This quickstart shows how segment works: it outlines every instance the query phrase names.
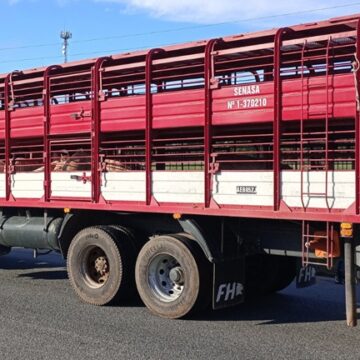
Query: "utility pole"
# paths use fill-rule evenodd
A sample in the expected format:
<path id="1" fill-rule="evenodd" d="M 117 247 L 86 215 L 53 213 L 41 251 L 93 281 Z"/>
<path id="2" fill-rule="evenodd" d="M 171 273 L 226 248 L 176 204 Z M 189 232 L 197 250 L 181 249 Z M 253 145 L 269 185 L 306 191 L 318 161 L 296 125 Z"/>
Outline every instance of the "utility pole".
<path id="1" fill-rule="evenodd" d="M 68 40 L 72 38 L 72 33 L 64 30 L 65 31 L 61 31 L 60 35 L 61 39 L 63 39 L 62 53 L 64 56 L 64 63 L 67 63 L 68 59 Z"/>

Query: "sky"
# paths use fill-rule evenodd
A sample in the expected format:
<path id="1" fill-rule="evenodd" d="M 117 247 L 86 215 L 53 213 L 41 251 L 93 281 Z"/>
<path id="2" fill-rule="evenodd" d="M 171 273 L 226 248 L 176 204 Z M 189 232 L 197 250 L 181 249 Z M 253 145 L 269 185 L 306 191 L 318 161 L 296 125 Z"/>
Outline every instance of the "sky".
<path id="1" fill-rule="evenodd" d="M 69 43 L 69 60 L 76 60 L 178 43 L 247 32 L 326 19 L 332 17 L 360 13 L 360 0 L 309 0 L 293 1 L 285 0 L 131 0 L 0 0 L 0 73 L 6 73 L 11 71 L 31 68 L 63 62 L 62 47 L 59 31 L 67 30 L 72 32 L 72 38 Z"/>

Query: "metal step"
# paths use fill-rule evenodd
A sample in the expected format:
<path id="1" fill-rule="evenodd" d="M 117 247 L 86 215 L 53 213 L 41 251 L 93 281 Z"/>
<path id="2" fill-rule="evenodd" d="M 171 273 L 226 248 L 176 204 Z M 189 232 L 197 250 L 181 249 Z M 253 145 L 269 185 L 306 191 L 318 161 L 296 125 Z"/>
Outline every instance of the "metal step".
<path id="1" fill-rule="evenodd" d="M 318 197 L 322 197 L 327 198 L 329 197 L 328 194 L 324 193 L 316 193 L 306 192 L 301 193 L 306 196 L 313 197 L 311 196 Z"/>

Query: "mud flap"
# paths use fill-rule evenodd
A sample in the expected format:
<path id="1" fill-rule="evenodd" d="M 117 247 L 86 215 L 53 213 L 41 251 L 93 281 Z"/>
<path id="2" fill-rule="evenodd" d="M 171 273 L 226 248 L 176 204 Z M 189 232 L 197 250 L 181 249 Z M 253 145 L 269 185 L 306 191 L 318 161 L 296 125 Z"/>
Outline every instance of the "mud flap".
<path id="1" fill-rule="evenodd" d="M 360 267 L 360 247 L 359 245 L 355 247 L 355 265 L 358 267 Z"/>
<path id="2" fill-rule="evenodd" d="M 308 266 L 302 267 L 300 268 L 297 275 L 296 280 L 296 287 L 299 288 L 303 288 L 311 286 L 315 284 L 316 284 L 316 269 L 315 267 L 311 265 L 306 265 Z"/>
<path id="3" fill-rule="evenodd" d="M 245 269 L 244 258 L 225 261 L 213 264 L 213 287 L 212 306 L 214 310 L 233 306 L 242 303 L 244 300 L 244 291 L 245 275 L 244 277 Z"/>

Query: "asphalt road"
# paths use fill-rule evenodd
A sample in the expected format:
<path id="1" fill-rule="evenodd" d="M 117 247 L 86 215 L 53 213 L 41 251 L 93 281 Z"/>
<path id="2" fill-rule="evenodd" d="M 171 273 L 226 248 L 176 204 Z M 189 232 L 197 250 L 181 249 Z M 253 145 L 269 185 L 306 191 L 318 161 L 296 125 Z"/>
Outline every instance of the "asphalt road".
<path id="1" fill-rule="evenodd" d="M 18 250 L 0 258 L 0 359 L 88 359 L 295 359 L 360 359 L 360 328 L 350 329 L 345 326 L 343 286 L 334 284 L 332 279 L 320 277 L 317 286 L 299 291 L 292 285 L 282 292 L 233 309 L 209 313 L 193 320 L 164 320 L 151 315 L 139 300 L 118 307 L 96 307 L 80 303 L 70 287 L 62 259 L 56 255 L 43 256 L 34 260 L 30 251 Z"/>

